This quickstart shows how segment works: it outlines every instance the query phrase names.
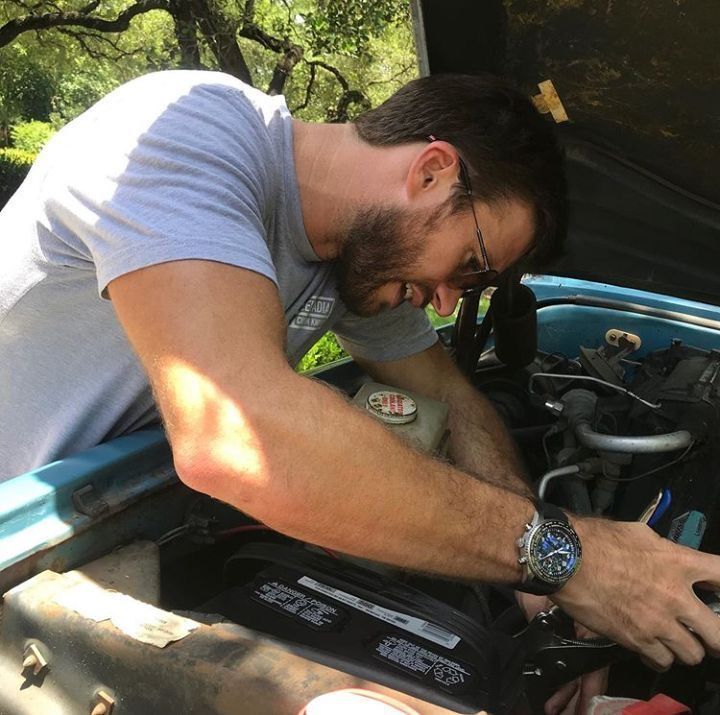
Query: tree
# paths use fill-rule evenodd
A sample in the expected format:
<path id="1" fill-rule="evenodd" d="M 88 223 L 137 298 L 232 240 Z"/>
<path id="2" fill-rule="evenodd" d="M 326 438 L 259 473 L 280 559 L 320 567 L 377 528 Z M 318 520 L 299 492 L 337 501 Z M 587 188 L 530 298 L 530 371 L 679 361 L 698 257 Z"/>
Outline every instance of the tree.
<path id="1" fill-rule="evenodd" d="M 11 0 L 5 0 L 0 11 L 0 62 L 20 47 L 34 46 L 33 57 L 55 54 L 55 61 L 46 64 L 47 79 L 54 89 L 67 88 L 67 76 L 90 58 L 94 64 L 114 73 L 118 81 L 161 66 L 222 69 L 270 93 L 285 93 L 292 108 L 307 118 L 343 121 L 372 104 L 416 74 L 407 0 L 172 0 Z M 8 103 L 12 90 L 0 77 L 0 99 Z M 63 62 L 72 66 L 72 72 L 58 72 Z M 152 42 L 148 46 L 147 26 L 153 26 Z"/>

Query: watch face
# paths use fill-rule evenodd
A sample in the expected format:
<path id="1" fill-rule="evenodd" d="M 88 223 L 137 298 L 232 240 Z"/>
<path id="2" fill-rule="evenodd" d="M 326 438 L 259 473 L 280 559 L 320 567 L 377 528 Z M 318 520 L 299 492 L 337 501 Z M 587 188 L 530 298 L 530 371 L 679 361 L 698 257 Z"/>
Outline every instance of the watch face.
<path id="1" fill-rule="evenodd" d="M 553 584 L 563 584 L 574 572 L 579 564 L 581 556 L 580 542 L 573 529 L 568 525 L 558 521 L 546 521 L 535 527 L 529 537 L 527 550 L 528 556 L 528 565 L 532 574 L 541 580 Z"/>

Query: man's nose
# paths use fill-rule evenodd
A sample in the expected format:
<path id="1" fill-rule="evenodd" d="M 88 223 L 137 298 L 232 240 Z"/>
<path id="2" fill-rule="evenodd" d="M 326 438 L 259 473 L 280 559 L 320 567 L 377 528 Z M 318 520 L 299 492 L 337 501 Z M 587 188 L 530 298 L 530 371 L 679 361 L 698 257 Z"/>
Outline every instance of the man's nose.
<path id="1" fill-rule="evenodd" d="M 431 303 L 437 314 L 441 316 L 448 316 L 453 313 L 459 300 L 462 295 L 463 291 L 459 289 L 455 289 L 451 288 L 442 282 L 436 288 Z"/>

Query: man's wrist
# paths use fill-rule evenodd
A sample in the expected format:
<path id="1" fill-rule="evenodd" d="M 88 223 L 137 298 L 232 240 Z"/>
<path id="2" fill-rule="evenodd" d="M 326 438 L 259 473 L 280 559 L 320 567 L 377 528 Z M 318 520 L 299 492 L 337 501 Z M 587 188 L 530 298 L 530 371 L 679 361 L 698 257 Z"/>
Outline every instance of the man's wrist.
<path id="1" fill-rule="evenodd" d="M 532 520 L 525 524 L 524 531 L 517 541 L 519 552 L 518 562 L 522 565 L 523 575 L 521 582 L 516 585 L 517 590 L 532 594 L 548 596 L 557 592 L 565 586 L 578 570 L 582 560 L 582 547 L 580 537 L 573 527 L 568 516 L 558 507 L 537 500 Z"/>

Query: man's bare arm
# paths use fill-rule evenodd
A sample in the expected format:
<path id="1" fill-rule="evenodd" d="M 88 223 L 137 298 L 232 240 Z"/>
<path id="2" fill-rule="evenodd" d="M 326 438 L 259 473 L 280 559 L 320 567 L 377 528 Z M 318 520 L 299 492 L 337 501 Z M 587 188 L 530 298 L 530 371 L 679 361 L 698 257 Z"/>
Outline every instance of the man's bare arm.
<path id="1" fill-rule="evenodd" d="M 412 569 L 481 580 L 514 582 L 520 577 L 515 540 L 533 512 L 531 501 L 410 450 L 379 424 L 326 387 L 295 374 L 286 362 L 283 348 L 285 325 L 276 289 L 268 279 L 232 266 L 204 261 L 178 261 L 138 270 L 112 281 L 108 290 L 122 325 L 150 377 L 167 429 L 178 473 L 189 486 L 222 499 L 290 536 Z M 583 566 L 554 599 L 581 623 L 639 651 L 661 667 L 671 664 L 674 655 L 691 664 L 700 661 L 704 645 L 720 652 L 720 628 L 717 617 L 694 596 L 690 585 L 701 581 L 720 586 L 720 559 L 667 543 L 646 526 L 572 518 L 584 546 Z"/>
<path id="2" fill-rule="evenodd" d="M 504 425 L 490 402 L 480 394 L 460 371 L 440 344 L 437 343 L 426 350 L 404 359 L 390 362 L 373 362 L 357 359 L 358 363 L 377 381 L 416 392 L 448 403 L 450 408 L 449 419 L 450 434 L 449 451 L 454 463 L 463 470 L 476 475 L 492 483 L 525 496 L 531 496 L 531 489 L 523 477 L 524 471 L 513 442 Z"/>
<path id="3" fill-rule="evenodd" d="M 410 450 L 379 424 L 322 384 L 297 375 L 287 363 L 284 352 L 285 325 L 275 286 L 267 279 L 251 272 L 212 262 L 182 261 L 143 269 L 113 281 L 108 289 L 116 311 L 148 373 L 165 422 L 180 477 L 192 487 L 222 499 L 286 534 L 343 551 L 424 571 L 489 580 L 514 581 L 520 577 L 514 541 L 532 512 L 531 502 L 478 481 L 461 472 Z"/>

